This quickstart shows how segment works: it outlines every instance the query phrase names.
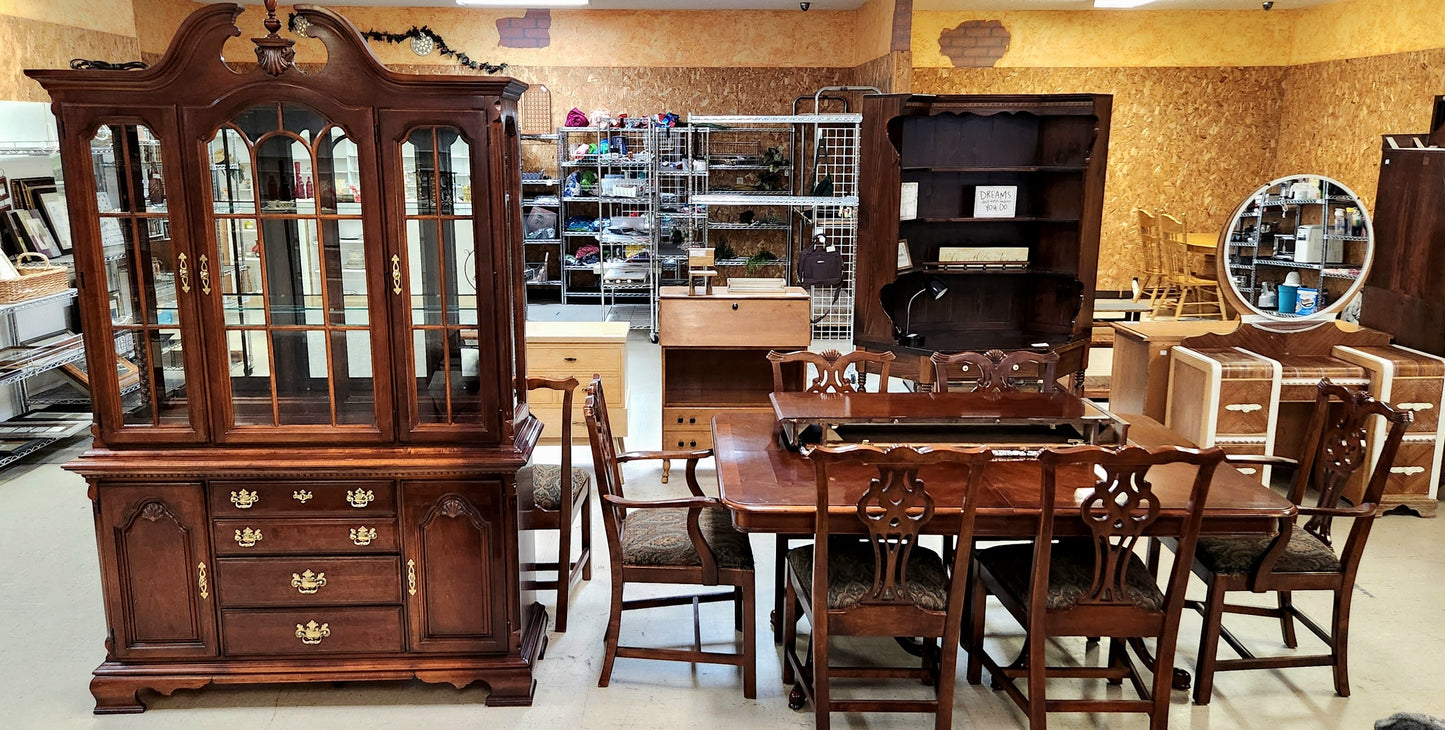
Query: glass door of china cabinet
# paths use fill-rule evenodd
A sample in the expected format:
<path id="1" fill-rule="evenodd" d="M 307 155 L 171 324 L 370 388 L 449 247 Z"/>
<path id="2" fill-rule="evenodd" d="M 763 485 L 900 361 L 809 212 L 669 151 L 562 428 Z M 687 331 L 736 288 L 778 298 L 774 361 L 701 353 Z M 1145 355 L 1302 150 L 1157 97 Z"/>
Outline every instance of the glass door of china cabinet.
<path id="1" fill-rule="evenodd" d="M 92 128 L 88 144 L 89 179 L 67 180 L 72 195 L 93 195 L 93 200 L 70 200 L 72 212 L 95 205 L 94 228 L 76 233 L 97 240 L 76 249 L 81 269 L 90 278 L 85 290 L 86 311 L 94 316 L 85 324 L 109 329 L 107 336 L 90 339 L 86 373 L 105 444 L 200 441 L 206 436 L 202 359 L 196 329 L 197 274 L 186 238 L 184 196 L 168 196 L 168 190 L 183 189 L 171 145 L 179 136 L 168 117 L 144 122 L 103 123 Z M 89 215 L 72 215 L 73 220 L 89 220 Z"/>
<path id="2" fill-rule="evenodd" d="M 209 311 L 214 320 L 213 373 L 221 395 L 214 417 L 224 440 L 238 442 L 302 441 L 341 443 L 390 440 L 392 425 L 390 388 L 384 304 L 374 300 L 381 242 L 377 191 L 371 189 L 375 164 L 369 116 L 353 114 L 345 126 L 301 104 L 272 102 L 255 105 L 224 124 L 209 139 L 206 147 L 212 240 L 210 261 L 203 260 L 202 294 L 212 299 Z"/>
<path id="3" fill-rule="evenodd" d="M 387 289 L 398 311 L 396 339 L 399 397 L 405 411 L 401 424 L 410 440 L 454 439 L 467 433 L 483 441 L 500 433 L 499 386 L 493 381 L 500 369 L 497 339 L 496 288 L 507 283 L 494 277 L 492 211 L 489 191 L 486 131 L 479 114 L 455 125 L 412 121 L 403 114 L 382 114 L 383 163 L 389 185 L 394 249 L 389 253 Z"/>

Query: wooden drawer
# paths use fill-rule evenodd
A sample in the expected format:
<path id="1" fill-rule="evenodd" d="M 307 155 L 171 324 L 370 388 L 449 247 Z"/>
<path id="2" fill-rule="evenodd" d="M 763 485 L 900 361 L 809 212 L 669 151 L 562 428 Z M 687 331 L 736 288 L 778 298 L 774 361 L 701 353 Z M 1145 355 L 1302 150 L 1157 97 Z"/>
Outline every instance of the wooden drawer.
<path id="1" fill-rule="evenodd" d="M 1395 462 L 1391 467 L 1385 490 L 1386 495 L 1429 495 L 1432 490 L 1431 478 L 1433 467 L 1434 441 L 1422 440 L 1402 442 L 1397 453 Z"/>
<path id="2" fill-rule="evenodd" d="M 710 429 L 712 419 L 717 413 L 718 409 L 682 408 L 665 408 L 663 410 L 663 423 L 664 429 Z"/>
<path id="3" fill-rule="evenodd" d="M 398 526 L 394 518 L 374 519 L 358 516 L 355 520 L 286 518 L 216 520 L 213 524 L 213 539 L 216 554 L 220 556 L 232 555 L 361 554 L 394 553 L 399 550 Z"/>
<path id="4" fill-rule="evenodd" d="M 321 557 L 224 558 L 217 561 L 215 580 L 220 605 L 225 608 L 250 607 L 328 605 L 354 605 L 400 603 L 402 599 L 400 557 Z"/>
<path id="5" fill-rule="evenodd" d="M 316 516 L 365 515 L 394 515 L 396 511 L 395 488 L 391 481 L 318 482 L 232 482 L 216 481 L 211 483 L 210 494 L 211 513 L 213 517 L 245 517 L 258 514 L 287 514 Z"/>
<path id="6" fill-rule="evenodd" d="M 1434 433 L 1439 425 L 1442 381 L 1438 378 L 1397 378 L 1392 382 L 1390 404 L 1413 413 L 1414 419 L 1408 430 L 1411 432 Z"/>
<path id="7" fill-rule="evenodd" d="M 708 449 L 712 448 L 712 434 L 710 425 L 702 428 L 690 427 L 671 427 L 665 423 L 663 428 L 662 445 L 663 450 L 687 450 Z"/>
<path id="8" fill-rule="evenodd" d="M 806 348 L 811 340 L 810 301 L 805 292 L 799 290 L 797 295 L 780 295 L 769 297 L 721 294 L 695 297 L 675 296 L 662 298 L 659 305 L 660 342 L 665 347 L 734 347 L 792 349 Z"/>
<path id="9" fill-rule="evenodd" d="M 232 656 L 263 655 L 309 655 L 395 653 L 403 651 L 405 642 L 402 609 L 398 606 L 388 607 L 285 609 L 279 610 L 234 609 L 221 611 L 223 653 Z"/>
<path id="10" fill-rule="evenodd" d="M 1223 380 L 1220 386 L 1219 407 L 1216 418 L 1216 434 L 1263 435 L 1268 432 L 1272 384 L 1266 381 Z"/>
<path id="11" fill-rule="evenodd" d="M 594 373 L 605 372 L 621 373 L 625 368 L 625 352 L 622 347 L 607 344 L 565 343 L 548 343 L 544 344 L 528 344 L 526 348 L 527 370 L 529 377 L 561 377 L 574 376 L 584 384 Z"/>
<path id="12" fill-rule="evenodd" d="M 580 413 L 585 402 L 586 390 L 593 375 L 601 375 L 609 404 L 613 401 L 621 401 L 626 396 L 625 379 L 620 372 L 606 371 L 589 371 L 586 375 L 574 374 L 580 384 L 573 394 L 573 409 Z M 537 388 L 528 391 L 528 403 L 535 407 L 544 406 L 560 409 L 564 395 L 562 391 L 545 388 Z M 529 377 L 567 377 L 562 374 L 539 374 L 533 371 Z"/>
<path id="13" fill-rule="evenodd" d="M 1217 444 L 1217 446 L 1230 455 L 1264 455 L 1266 451 L 1266 444 L 1262 443 L 1233 443 Z M 1272 467 L 1253 464 L 1236 464 L 1231 466 L 1247 476 L 1258 479 L 1264 484 Z"/>

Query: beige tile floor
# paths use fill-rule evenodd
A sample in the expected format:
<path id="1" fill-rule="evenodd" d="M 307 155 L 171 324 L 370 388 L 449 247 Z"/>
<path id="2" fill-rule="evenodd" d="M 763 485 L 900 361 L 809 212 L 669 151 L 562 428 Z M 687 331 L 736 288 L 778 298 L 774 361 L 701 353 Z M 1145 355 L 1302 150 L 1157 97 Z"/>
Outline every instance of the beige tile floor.
<path id="1" fill-rule="evenodd" d="M 461 690 L 411 683 L 210 688 L 150 699 L 151 710 L 140 716 L 94 717 L 87 687 L 91 670 L 103 659 L 104 628 L 91 514 L 83 482 L 57 466 L 80 451 L 77 446 L 4 472 L 0 493 L 0 728 L 344 728 L 517 727 L 556 728 L 811 727 L 812 715 L 788 710 L 776 650 L 765 630 L 771 589 L 771 537 L 753 538 L 759 561 L 759 699 L 743 700 L 737 669 L 619 659 L 610 688 L 596 688 L 609 593 L 605 552 L 592 582 L 575 589 L 570 631 L 551 635 L 546 657 L 536 668 L 538 688 L 531 708 L 486 708 L 483 686 Z M 1378 522 L 1356 589 L 1352 642 L 1353 697 L 1335 697 L 1327 668 L 1221 674 L 1211 706 L 1194 707 L 1184 692 L 1174 692 L 1171 719 L 1175 728 L 1368 728 L 1376 720 L 1405 709 L 1445 717 L 1445 634 L 1440 627 L 1445 596 L 1445 521 L 1393 515 Z M 658 442 L 658 348 L 635 333 L 630 351 L 633 417 L 629 448 L 655 447 Z M 1022 728 L 1021 716 L 1001 694 L 960 683 L 955 700 L 957 727 Z M 623 628 L 624 641 L 662 646 L 687 644 L 691 631 L 686 608 L 630 616 Z M 1140 717 L 1058 715 L 1054 727 L 1144 728 Z M 1244 618 L 1231 623 L 1263 651 L 1280 647 L 1274 621 Z M 841 727 L 921 727 L 918 716 L 835 715 Z M 724 646 L 734 639 L 725 608 L 712 606 L 704 638 Z M 1191 614 L 1184 619 L 1177 664 L 1192 667 L 1200 623 Z M 1017 647 L 1020 630 L 1001 617 L 989 627 L 1001 646 Z M 629 471 L 629 484 L 638 496 L 683 488 L 642 489 L 656 471 Z M 1058 656 L 1083 653 L 1082 642 L 1066 642 L 1051 648 Z M 1325 617 L 1328 605 L 1306 596 L 1297 601 Z M 876 646 L 852 645 L 849 650 L 871 656 Z M 540 458 L 555 458 L 555 449 L 542 449 Z"/>

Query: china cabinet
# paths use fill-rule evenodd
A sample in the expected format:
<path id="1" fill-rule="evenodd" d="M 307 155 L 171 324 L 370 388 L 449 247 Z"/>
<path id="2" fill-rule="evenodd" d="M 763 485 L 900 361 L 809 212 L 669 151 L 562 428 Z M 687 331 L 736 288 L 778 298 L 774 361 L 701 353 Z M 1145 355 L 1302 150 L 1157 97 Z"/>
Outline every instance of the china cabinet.
<path id="1" fill-rule="evenodd" d="M 517 379 L 525 371 L 516 101 L 525 85 L 505 78 L 401 75 L 380 66 L 353 25 L 327 9 L 297 6 L 304 38 L 282 37 L 274 0 L 267 0 L 262 22 L 238 5 L 205 4 L 185 21 L 164 57 L 148 70 L 28 71 L 50 93 L 59 124 L 96 426 L 94 448 L 67 467 L 86 477 L 94 504 L 107 619 L 106 658 L 91 683 L 98 713 L 143 711 L 139 690 L 171 691 L 223 683 L 406 679 L 490 686 L 489 705 L 530 704 L 547 618 L 517 573 L 531 548 L 517 528 L 515 478 L 541 431 Z M 238 17 L 251 23 L 256 62 L 222 61 L 223 42 L 241 33 Z M 128 338 L 141 385 L 128 395 L 117 385 L 117 342 Z M 293 65 L 295 43 L 324 44 L 325 67 L 304 72 Z M 119 248 L 119 304 L 107 292 L 107 253 Z"/>

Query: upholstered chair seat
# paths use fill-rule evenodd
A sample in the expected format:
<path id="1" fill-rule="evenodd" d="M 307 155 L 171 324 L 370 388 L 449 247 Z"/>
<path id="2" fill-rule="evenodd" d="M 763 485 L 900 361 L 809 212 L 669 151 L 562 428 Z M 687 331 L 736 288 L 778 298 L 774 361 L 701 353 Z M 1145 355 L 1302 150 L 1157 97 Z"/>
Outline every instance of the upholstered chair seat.
<path id="1" fill-rule="evenodd" d="M 859 605 L 874 589 L 876 571 L 873 550 L 868 544 L 855 540 L 835 541 L 829 551 L 827 607 L 831 610 L 841 610 Z M 916 546 L 910 553 L 907 565 L 906 583 L 901 587 L 904 595 L 917 607 L 932 611 L 942 611 L 946 609 L 948 593 L 948 580 L 942 559 L 937 552 Z M 815 551 L 812 544 L 790 550 L 786 558 L 789 566 L 796 574 L 806 576 L 812 574 Z M 811 585 L 805 582 L 799 586 L 801 591 L 811 602 Z"/>
<path id="2" fill-rule="evenodd" d="M 1209 571 L 1219 574 L 1253 574 L 1274 542 L 1274 537 L 1253 538 L 1245 537 L 1201 537 L 1196 548 L 1196 561 Z M 1291 534 L 1289 543 L 1272 570 L 1279 573 L 1342 572 L 1342 564 L 1332 547 L 1326 544 L 1314 535 L 1298 529 Z"/>
<path id="3" fill-rule="evenodd" d="M 701 565 L 701 559 L 687 532 L 688 509 L 679 508 L 632 510 L 622 522 L 622 557 L 624 565 L 651 566 L 697 567 Z M 753 557 L 747 536 L 733 528 L 728 510 L 720 507 L 709 507 L 701 510 L 699 517 L 699 529 L 712 552 L 718 568 L 753 569 Z"/>
<path id="4" fill-rule="evenodd" d="M 535 506 L 550 511 L 560 510 L 562 504 L 562 470 L 560 465 L 548 464 L 532 464 L 523 467 L 518 473 L 519 488 L 523 490 L 530 488 Z M 590 485 L 590 476 L 587 470 L 575 466 L 571 469 L 572 477 L 573 501 L 579 500 L 587 493 Z"/>

